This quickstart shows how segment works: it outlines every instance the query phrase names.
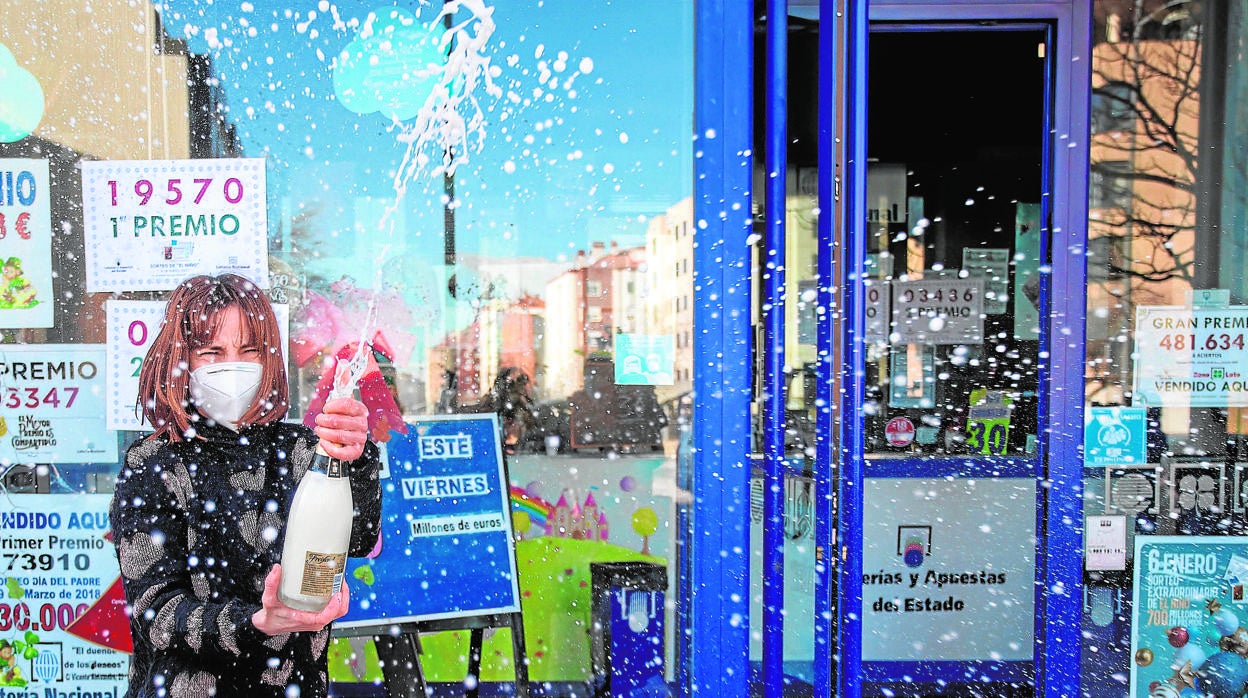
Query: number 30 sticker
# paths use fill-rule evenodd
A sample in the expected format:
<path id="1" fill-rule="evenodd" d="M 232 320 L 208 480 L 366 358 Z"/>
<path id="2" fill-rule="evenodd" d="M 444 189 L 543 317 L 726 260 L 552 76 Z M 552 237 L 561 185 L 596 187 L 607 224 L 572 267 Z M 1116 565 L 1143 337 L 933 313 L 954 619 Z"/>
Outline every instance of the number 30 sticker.
<path id="1" fill-rule="evenodd" d="M 1002 391 L 979 388 L 971 392 L 966 434 L 967 448 L 973 453 L 988 455 L 1003 455 L 1007 449 L 1013 398 Z"/>

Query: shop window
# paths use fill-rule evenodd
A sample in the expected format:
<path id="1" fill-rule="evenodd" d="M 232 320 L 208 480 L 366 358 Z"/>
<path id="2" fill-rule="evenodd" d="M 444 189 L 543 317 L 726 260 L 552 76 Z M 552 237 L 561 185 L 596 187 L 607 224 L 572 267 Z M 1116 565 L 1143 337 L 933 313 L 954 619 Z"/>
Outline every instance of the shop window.
<path id="1" fill-rule="evenodd" d="M 660 405 L 687 391 L 689 352 L 672 350 L 687 275 L 676 280 L 670 260 L 672 230 L 688 230 L 693 215 L 693 2 L 634 0 L 626 5 L 595 4 L 584 12 L 565 12 L 541 2 L 298 3 L 276 0 L 5 4 L 0 36 L 0 238 L 4 238 L 5 297 L 0 299 L 0 364 L 54 360 L 92 367 L 0 415 L 0 514 L 33 508 L 25 494 L 64 493 L 57 510 L 107 516 L 109 492 L 127 446 L 151 430 L 134 416 L 136 386 L 127 384 L 159 325 L 161 302 L 184 277 L 234 270 L 268 291 L 288 341 L 282 345 L 291 391 L 290 421 L 302 420 L 331 357 L 347 353 L 363 337 L 373 342 L 372 358 L 403 416 L 410 421 L 494 413 L 499 417 L 514 483 L 535 515 L 516 531 L 522 549 L 561 536 L 594 543 L 576 563 L 582 595 L 568 605 L 575 611 L 530 610 L 532 598 L 551 598 L 542 574 L 521 578 L 526 611 L 558 626 L 542 631 L 551 645 L 529 675 L 535 682 L 559 681 L 584 668 L 576 651 L 589 624 L 589 561 L 632 559 L 642 550 L 676 570 L 675 475 L 651 477 L 653 461 L 676 457 Z M 56 622 L 41 619 L 35 662 L 34 618 L 2 684 L 60 686 L 61 658 L 83 653 L 88 641 L 61 632 L 75 620 L 69 604 Z M 91 552 L 90 580 L 71 582 L 65 574 L 9 578 L 9 598 L 75 598 L 91 606 L 118 575 L 111 543 Z M 125 683 L 124 655 L 70 678 L 115 693 Z M 331 681 L 358 681 L 344 660 L 354 650 L 335 640 L 329 663 Z M 583 397 L 627 385 L 607 411 Z M 510 669 L 485 652 L 483 675 L 504 676 Z M 463 109 L 427 120 L 434 96 L 451 94 L 438 108 Z M 577 529 L 545 525 L 575 508 Z M 387 544 L 376 579 L 386 578 L 387 557 L 404 546 Z M 641 513 L 655 518 L 654 529 L 629 525 Z M 463 670 L 428 659 L 434 675 Z M 128 224 L 130 248 L 109 226 Z M 446 36 L 439 11 L 457 12 Z M 388 441 L 391 457 L 402 452 L 400 435 Z M 122 611 L 113 598 L 92 607 Z M 90 525 L 98 542 L 107 524 Z M 602 495 L 587 511 L 586 494 Z"/>

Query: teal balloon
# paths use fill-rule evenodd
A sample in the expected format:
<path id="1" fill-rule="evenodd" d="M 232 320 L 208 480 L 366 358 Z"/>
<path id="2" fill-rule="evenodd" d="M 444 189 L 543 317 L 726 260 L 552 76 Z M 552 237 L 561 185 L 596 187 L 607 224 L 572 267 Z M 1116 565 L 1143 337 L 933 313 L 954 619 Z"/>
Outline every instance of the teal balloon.
<path id="1" fill-rule="evenodd" d="M 45 99 L 40 83 L 34 75 L 19 64 L 13 54 L 4 44 L 0 42 L 0 142 L 15 142 L 29 136 L 38 126 L 44 113 Z"/>
<path id="2" fill-rule="evenodd" d="M 1207 660 L 1199 672 L 1199 689 L 1217 698 L 1241 698 L 1245 691 L 1245 686 L 1248 682 L 1248 661 L 1236 654 L 1222 651 L 1215 654 Z"/>
<path id="3" fill-rule="evenodd" d="M 1228 635 L 1234 632 L 1240 624 L 1237 616 L 1231 609 L 1223 608 L 1215 614 L 1213 618 L 1215 626 L 1221 635 Z"/>
<path id="4" fill-rule="evenodd" d="M 1224 635 L 1211 623 L 1202 624 L 1201 636 L 1203 641 L 1207 644 L 1217 647 L 1221 638 Z"/>
<path id="5" fill-rule="evenodd" d="M 336 98 L 342 106 L 358 114 L 378 112 L 389 118 L 409 120 L 416 116 L 438 84 L 442 82 L 446 56 L 441 44 L 444 31 L 442 24 L 419 18 L 402 8 L 382 7 L 371 12 L 359 33 L 338 55 L 334 65 L 333 84 Z"/>

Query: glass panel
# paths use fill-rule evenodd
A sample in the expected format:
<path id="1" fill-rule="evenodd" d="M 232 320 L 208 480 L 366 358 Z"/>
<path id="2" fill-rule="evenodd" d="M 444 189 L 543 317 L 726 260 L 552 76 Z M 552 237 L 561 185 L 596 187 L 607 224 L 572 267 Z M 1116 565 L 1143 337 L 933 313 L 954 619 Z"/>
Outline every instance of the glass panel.
<path id="1" fill-rule="evenodd" d="M 782 486 L 784 575 L 783 666 L 787 692 L 793 695 L 809 695 L 814 674 L 814 635 L 816 552 L 814 521 L 814 482 L 812 474 L 816 440 L 816 381 L 818 302 L 818 247 L 817 228 L 818 21 L 789 15 L 786 29 L 789 51 L 786 96 L 788 107 L 788 166 L 784 217 L 786 242 L 783 265 L 785 277 L 785 430 L 784 441 L 786 468 Z M 765 24 L 759 22 L 755 45 L 756 132 L 754 183 L 755 231 L 753 282 L 757 337 L 755 359 L 754 466 L 750 494 L 751 532 L 751 564 L 750 660 L 757 669 L 763 660 L 764 634 L 775 630 L 764 625 L 764 577 L 769 575 L 764 558 L 764 490 L 766 483 L 763 473 L 765 368 L 762 334 L 762 307 L 766 300 L 763 263 L 766 218 L 764 154 Z"/>
<path id="2" fill-rule="evenodd" d="M 1036 49 L 1045 41 L 1042 33 L 957 31 L 899 32 L 873 31 L 870 58 L 871 84 L 868 131 L 868 232 L 867 331 L 869 343 L 865 432 L 868 452 L 875 457 L 951 454 L 1010 455 L 1034 453 L 1037 433 L 1039 220 L 1044 64 Z M 985 56 L 993 56 L 993 73 L 977 67 Z M 993 80 L 988 76 L 1009 74 L 1010 80 Z M 905 97 L 899 101 L 886 98 L 893 91 Z M 932 57 L 915 64 L 914 54 Z"/>
<path id="3" fill-rule="evenodd" d="M 905 694 L 978 693 L 983 688 L 947 685 L 961 681 L 993 686 L 999 695 L 1034 695 L 1037 516 L 1043 498 L 1037 454 L 1041 338 L 1039 273 L 1045 256 L 1041 236 L 1047 38 L 1043 27 L 968 28 L 872 23 L 869 52 L 867 121 L 865 302 L 866 346 L 862 502 L 861 655 L 870 692 Z"/>
<path id="4" fill-rule="evenodd" d="M 1226 696 L 1241 690 L 1218 682 L 1224 667 L 1240 667 L 1242 627 L 1247 621 L 1239 569 L 1248 553 L 1239 537 L 1245 530 L 1245 421 L 1245 328 L 1248 324 L 1244 262 L 1245 169 L 1243 131 L 1245 17 L 1242 2 L 1122 3 L 1097 1 L 1093 54 L 1092 101 L 1104 106 L 1092 132 L 1088 275 L 1089 281 L 1085 407 L 1086 595 L 1084 622 L 1084 683 L 1097 695 L 1159 695 L 1186 690 Z M 1200 569 L 1179 569 L 1171 563 L 1183 554 L 1201 557 Z M 1182 683 L 1193 671 L 1199 674 L 1192 687 Z"/>
<path id="5" fill-rule="evenodd" d="M 409 423 L 445 414 L 496 414 L 501 430 L 532 680 L 560 688 L 590 681 L 594 605 L 593 564 L 615 562 L 655 564 L 667 583 L 624 590 L 626 627 L 665 637 L 665 661 L 646 670 L 674 677 L 678 538 L 676 504 L 688 487 L 693 343 L 693 2 L 645 0 L 620 4 L 555 2 L 310 3 L 176 1 L 94 4 L 89 12 L 60 3 L 7 3 L 0 47 L 0 235 L 5 281 L 0 313 L 7 366 L 30 344 L 88 348 L 99 378 L 70 386 L 99 393 L 96 414 L 132 413 L 134 393 L 105 386 L 105 349 L 121 343 L 116 314 L 148 312 L 136 302 L 163 300 L 170 288 L 141 273 L 119 274 L 110 289 L 88 283 L 94 272 L 146 261 L 109 250 L 112 238 L 93 234 L 100 219 L 138 239 L 162 241 L 152 268 L 196 268 L 191 262 L 217 256 L 261 284 L 288 323 L 291 421 L 302 421 L 335 356 L 348 356 L 360 338 L 370 340 L 381 379 Z M 7 491 L 108 495 L 124 449 L 145 431 L 90 422 L 109 452 L 87 463 L 67 447 L 71 425 L 41 423 L 60 398 L 42 393 L 30 412 L 0 412 L 0 434 L 57 437 L 37 457 L 3 452 Z M 188 216 L 201 214 L 197 175 L 171 176 L 192 158 L 237 168 L 255 162 L 258 187 L 222 182 L 226 202 L 257 191 L 258 262 L 235 260 L 223 221 L 211 238 Z M 425 677 L 462 685 L 468 633 L 443 633 L 423 638 Z M 370 683 L 380 677 L 372 645 L 342 640 L 330 646 L 330 680 Z M 481 680 L 509 680 L 513 673 L 508 629 L 486 638 Z M 373 426 L 394 474 L 410 466 L 415 434 L 386 433 L 392 423 Z M 152 175 L 92 179 L 90 162 L 124 161 Z M 402 542 L 382 547 L 375 579 L 402 561 Z M 74 585 L 57 579 L 27 585 L 25 593 L 58 593 Z M 355 578 L 356 611 L 366 607 L 372 582 Z M 135 202 L 129 213 L 97 218 L 119 198 Z M 49 626 L 40 642 L 82 642 Z M 78 597 L 93 601 L 106 590 L 97 583 Z M 159 223 L 140 208 L 164 205 Z"/>

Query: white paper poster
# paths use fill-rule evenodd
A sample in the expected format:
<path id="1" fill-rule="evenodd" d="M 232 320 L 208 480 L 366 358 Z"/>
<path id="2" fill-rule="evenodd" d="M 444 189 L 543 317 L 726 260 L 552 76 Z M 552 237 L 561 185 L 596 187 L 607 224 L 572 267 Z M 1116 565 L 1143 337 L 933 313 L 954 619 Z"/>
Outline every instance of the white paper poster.
<path id="1" fill-rule="evenodd" d="M 984 301 L 984 312 L 992 314 L 1006 313 L 1009 293 L 1009 248 L 963 248 L 962 269 L 972 276 L 982 278 L 985 284 Z"/>
<path id="2" fill-rule="evenodd" d="M 149 428 L 135 411 L 140 369 L 150 347 L 160 329 L 166 305 L 166 301 L 127 301 L 111 300 L 106 303 L 107 330 L 107 384 L 108 396 L 107 425 L 108 429 L 137 431 Z M 283 354 L 289 345 L 289 307 L 283 303 L 273 305 L 281 334 Z"/>
<path id="3" fill-rule="evenodd" d="M 982 343 L 984 317 L 983 300 L 984 280 L 980 278 L 924 278 L 916 280 L 892 282 L 892 324 L 891 339 L 894 344 L 921 343 L 938 344 Z"/>
<path id="4" fill-rule="evenodd" d="M 1127 555 L 1127 517 L 1119 515 L 1086 517 L 1085 534 L 1085 569 L 1095 571 L 1120 571 L 1126 569 Z"/>
<path id="5" fill-rule="evenodd" d="M 1136 311 L 1134 390 L 1134 405 L 1147 407 L 1166 406 L 1197 407 L 1248 406 L 1248 353 L 1245 349 L 1245 337 L 1248 332 L 1248 306 L 1211 307 L 1161 306 L 1139 306 Z"/>
<path id="6" fill-rule="evenodd" d="M 0 345 L 0 464 L 19 463 L 116 463 L 118 458 L 117 435 L 107 429 L 104 414 L 105 353 L 103 344 L 39 344 L 35 345 Z"/>
<path id="7" fill-rule="evenodd" d="M 24 494 L 0 498 L 0 536 L 6 543 L 0 553 L 0 639 L 15 651 L 0 666 L 0 696 L 24 697 L 117 696 L 125 693 L 129 658 L 123 651 L 131 645 L 115 547 L 103 537 L 109 531 L 109 494 L 46 495 Z"/>
<path id="8" fill-rule="evenodd" d="M 192 275 L 234 273 L 268 287 L 267 259 L 266 182 L 263 158 L 144 161 L 100 161 L 83 163 L 82 175 L 87 292 L 171 289 Z"/>
<path id="9" fill-rule="evenodd" d="M 1040 334 L 1039 295 L 1041 208 L 1039 203 L 1018 203 L 1016 207 L 1015 228 L 1015 272 L 1013 302 L 1014 328 L 1014 338 L 1022 340 L 1037 340 Z"/>
<path id="10" fill-rule="evenodd" d="M 862 642 L 863 661 L 1024 661 L 1032 659 L 1034 650 L 1036 481 L 1031 478 L 867 478 L 864 482 Z"/>
<path id="11" fill-rule="evenodd" d="M 864 281 L 865 305 L 865 339 L 868 343 L 882 345 L 888 344 L 889 327 L 891 320 L 891 301 L 890 282 L 884 279 L 870 278 Z"/>
<path id="12" fill-rule="evenodd" d="M 48 328 L 53 326 L 54 297 L 51 257 L 50 187 L 48 161 L 33 159 L 0 159 L 0 281 L 0 328 Z"/>

